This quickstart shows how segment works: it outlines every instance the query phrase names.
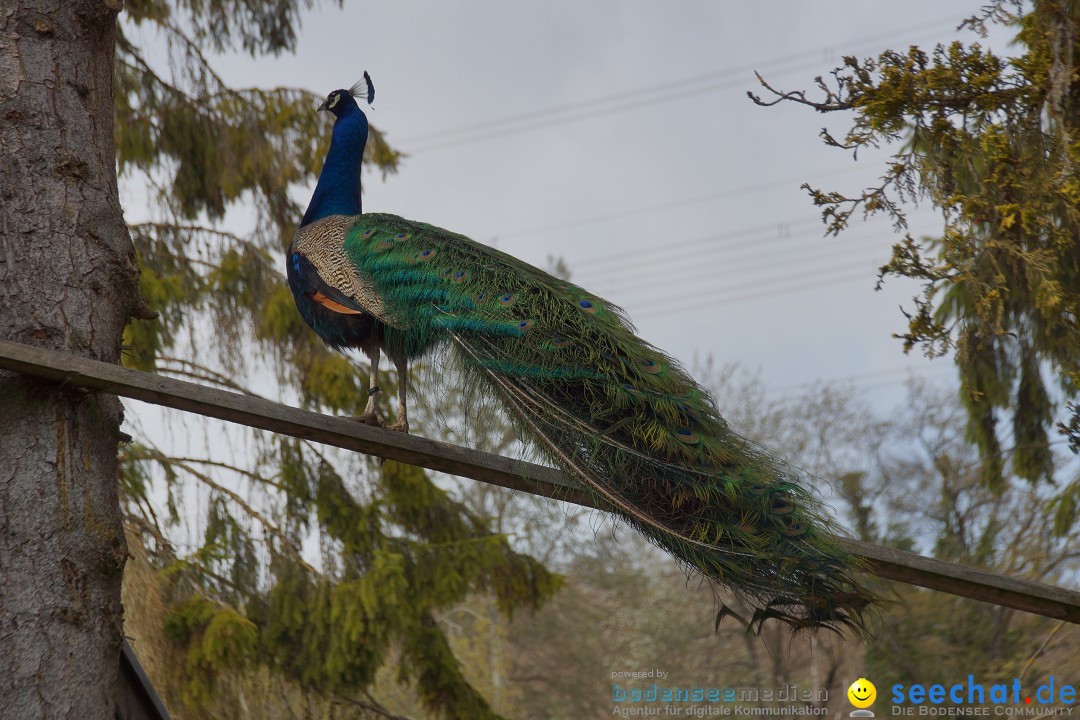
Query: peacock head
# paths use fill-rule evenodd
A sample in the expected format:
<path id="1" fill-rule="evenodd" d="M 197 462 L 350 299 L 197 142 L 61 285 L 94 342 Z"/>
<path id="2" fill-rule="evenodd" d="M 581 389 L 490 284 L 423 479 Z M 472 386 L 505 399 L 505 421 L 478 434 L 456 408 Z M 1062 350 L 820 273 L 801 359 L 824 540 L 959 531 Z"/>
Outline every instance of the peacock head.
<path id="1" fill-rule="evenodd" d="M 354 113 L 359 113 L 363 114 L 354 98 L 359 97 L 365 97 L 369 105 L 373 102 L 375 91 L 369 74 L 365 71 L 362 79 L 349 89 L 340 89 L 332 91 L 318 108 L 319 111 L 326 110 L 339 119 Z"/>

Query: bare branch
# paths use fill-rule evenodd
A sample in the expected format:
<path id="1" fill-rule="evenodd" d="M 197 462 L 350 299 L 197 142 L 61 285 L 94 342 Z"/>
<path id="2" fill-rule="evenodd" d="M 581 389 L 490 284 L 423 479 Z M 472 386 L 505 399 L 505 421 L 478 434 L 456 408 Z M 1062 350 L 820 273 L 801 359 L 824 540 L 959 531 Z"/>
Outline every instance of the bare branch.
<path id="1" fill-rule="evenodd" d="M 747 90 L 747 95 L 755 104 L 765 107 L 772 106 L 784 101 L 790 101 L 811 107 L 822 113 L 851 109 L 854 105 L 850 100 L 844 100 L 837 94 L 827 87 L 820 76 L 815 79 L 816 84 L 826 92 L 826 99 L 821 102 L 809 100 L 806 96 L 805 91 L 796 91 L 786 92 L 775 89 L 759 73 L 755 72 L 755 76 L 761 85 L 773 95 L 776 99 L 769 101 L 762 100 L 759 96 Z"/>

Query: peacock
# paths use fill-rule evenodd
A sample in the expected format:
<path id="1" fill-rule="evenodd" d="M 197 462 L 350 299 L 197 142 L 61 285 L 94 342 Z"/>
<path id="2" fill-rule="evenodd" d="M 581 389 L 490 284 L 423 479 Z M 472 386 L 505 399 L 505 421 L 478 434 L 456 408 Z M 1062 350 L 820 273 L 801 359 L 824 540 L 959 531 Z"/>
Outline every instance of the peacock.
<path id="1" fill-rule="evenodd" d="M 367 73 L 355 87 L 332 91 L 320 107 L 335 116 L 330 147 L 309 206 L 287 252 L 287 278 L 302 317 L 332 349 L 360 349 L 371 361 L 369 401 L 359 421 L 381 425 L 375 406 L 377 366 L 383 352 L 396 363 L 398 384 L 398 416 L 391 428 L 407 432 L 407 363 L 441 349 L 459 365 L 465 380 L 499 402 L 524 440 L 555 465 L 579 480 L 599 506 L 613 512 L 680 561 L 688 572 L 699 572 L 752 605 L 751 628 L 772 617 L 799 629 L 827 628 L 864 634 L 877 597 L 855 578 L 860 568 L 838 545 L 801 473 L 731 429 L 718 411 L 716 402 L 675 360 L 637 336 L 622 309 L 583 288 L 462 235 L 393 215 L 361 212 L 360 169 L 369 123 L 355 98 L 374 99 L 374 88 Z M 722 605 L 716 621 L 734 611 Z"/>

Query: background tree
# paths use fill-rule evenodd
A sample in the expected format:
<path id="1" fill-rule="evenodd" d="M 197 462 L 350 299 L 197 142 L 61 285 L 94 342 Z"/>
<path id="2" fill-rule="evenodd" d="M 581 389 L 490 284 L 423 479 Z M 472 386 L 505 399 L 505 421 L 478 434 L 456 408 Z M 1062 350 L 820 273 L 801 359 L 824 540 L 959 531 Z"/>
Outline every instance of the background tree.
<path id="1" fill-rule="evenodd" d="M 1032 482 L 1052 481 L 1055 467 L 1049 437 L 1060 402 L 1072 400 L 1072 419 L 1061 425 L 1078 451 L 1080 372 L 1080 173 L 1080 133 L 1077 24 L 1080 14 L 1077 3 L 1054 0 L 996 0 L 960 25 L 985 34 L 991 22 L 1016 27 L 1016 43 L 1023 53 L 1006 58 L 976 43 L 940 45 L 929 52 L 916 47 L 863 60 L 847 56 L 829 81 L 817 80 L 823 97 L 814 101 L 804 91 L 780 92 L 761 79 L 772 99 L 751 98 L 764 106 L 787 100 L 824 112 L 851 111 L 855 118 L 842 138 L 825 129 L 820 133 L 826 144 L 853 152 L 898 143 L 878 185 L 854 196 L 809 187 L 831 234 L 845 229 L 855 213 L 888 215 L 900 231 L 907 226 L 905 203 L 928 199 L 942 214 L 945 230 L 939 237 L 902 237 L 881 273 L 913 278 L 924 282 L 902 337 L 906 351 L 920 345 L 931 357 L 954 351 L 968 416 L 967 431 L 980 449 L 984 482 L 1000 491 L 1005 481 L 1007 460 L 1016 474 Z M 1076 520 L 1080 483 L 1075 479 L 1061 493 L 1056 516 L 1057 531 L 1066 532 Z"/>
<path id="2" fill-rule="evenodd" d="M 1013 473 L 1004 477 L 1005 488 L 990 489 L 982 482 L 978 448 L 964 439 L 965 409 L 945 393 L 916 384 L 910 389 L 907 407 L 900 410 L 893 430 L 898 441 L 883 450 L 877 475 L 868 478 L 867 489 L 882 499 L 879 512 L 887 513 L 913 543 L 942 559 L 1051 584 L 1067 583 L 1078 566 L 1080 534 L 1074 526 L 1063 538 L 1046 531 L 1048 502 L 1045 491 Z M 1051 636 L 1059 645 L 1076 647 L 1077 637 L 1072 631 L 1061 632 L 1061 624 L 1006 608 L 909 588 L 896 588 L 901 601 L 886 617 L 882 641 L 868 650 L 867 671 L 894 683 L 910 684 L 925 676 L 925 664 L 932 657 L 941 677 L 985 676 L 1018 677 L 1023 669 L 1029 681 L 1065 673 L 1072 660 L 1059 669 L 1047 662 L 1042 645 Z"/>
<path id="3" fill-rule="evenodd" d="M 821 97 L 778 90 L 759 77 L 770 98 L 751 97 L 762 106 L 794 101 L 825 113 L 849 111 L 854 117 L 844 135 L 822 129 L 825 144 L 855 152 L 896 145 L 878 185 L 853 196 L 807 187 L 831 234 L 845 230 L 854 215 L 885 214 L 903 232 L 911 203 L 927 201 L 941 213 L 945 229 L 939 237 L 903 236 L 879 274 L 915 278 L 924 284 L 902 337 L 907 351 L 919 345 L 931 356 L 954 353 L 961 381 L 961 408 L 925 389 L 912 393 L 909 407 L 897 416 L 894 439 L 880 448 L 876 471 L 842 478 L 839 489 L 850 505 L 857 533 L 864 538 L 929 551 L 938 557 L 1046 582 L 1066 581 L 1075 570 L 1076 515 L 1080 478 L 1055 450 L 1050 434 L 1062 405 L 1070 403 L 1071 418 L 1059 426 L 1076 452 L 1080 410 L 1075 401 L 1080 387 L 1080 218 L 1077 214 L 1077 34 L 1076 3 L 994 1 L 960 25 L 985 35 L 993 22 L 1015 28 L 1019 55 L 1007 58 L 974 42 L 887 52 L 866 60 L 847 56 L 828 81 L 817 79 Z M 901 602 L 886 614 L 884 640 L 867 650 L 866 675 L 888 683 L 921 681 L 928 661 L 952 675 L 974 672 L 1023 677 L 1027 683 L 1042 675 L 1076 644 L 1076 636 L 1058 625 L 1014 611 L 909 588 L 897 589 Z M 1043 530 L 1051 519 L 1056 536 Z"/>
<path id="4" fill-rule="evenodd" d="M 79 0 L 61 3 L 26 0 L 0 9 L 0 288 L 0 337 L 109 362 L 119 361 L 122 328 L 130 316 L 149 317 L 137 293 L 135 256 L 118 201 L 113 138 L 113 45 L 119 1 Z M 126 552 L 117 497 L 117 443 L 122 409 L 114 396 L 79 391 L 0 372 L 0 571 L 0 706 L 23 717 L 111 717 L 120 645 L 120 581 Z"/>
<path id="5" fill-rule="evenodd" d="M 1022 678 L 1027 688 L 1080 671 L 1080 635 L 1072 625 L 984 603 L 899 584 L 881 590 L 892 602 L 884 606 L 874 641 L 868 647 L 824 634 L 793 637 L 766 625 L 760 637 L 749 636 L 731 622 L 712 632 L 712 592 L 687 578 L 631 533 L 619 532 L 616 540 L 603 524 L 592 534 L 579 533 L 578 554 L 558 569 L 567 575 L 566 588 L 538 613 L 514 619 L 510 634 L 511 684 L 518 694 L 522 718 L 593 717 L 610 708 L 611 671 L 655 667 L 671 673 L 670 684 L 772 689 L 796 682 L 800 688 L 827 689 L 830 716 L 850 711 L 845 689 L 856 677 L 869 677 L 882 689 L 896 684 L 951 682 L 953 678 Z M 1004 491 L 994 492 L 981 483 L 979 449 L 965 438 L 966 411 L 950 389 L 911 384 L 906 403 L 879 414 L 842 387 L 817 386 L 795 394 L 771 395 L 752 375 L 708 365 L 695 371 L 724 402 L 728 418 L 756 441 L 792 450 L 787 460 L 811 472 L 840 515 L 847 517 L 857 537 L 1014 576 L 1066 585 L 1080 568 L 1077 530 L 1062 538 L 1037 529 L 1046 521 L 1047 499 L 1024 479 L 1008 472 Z M 749 698 L 743 705 L 765 704 Z"/>

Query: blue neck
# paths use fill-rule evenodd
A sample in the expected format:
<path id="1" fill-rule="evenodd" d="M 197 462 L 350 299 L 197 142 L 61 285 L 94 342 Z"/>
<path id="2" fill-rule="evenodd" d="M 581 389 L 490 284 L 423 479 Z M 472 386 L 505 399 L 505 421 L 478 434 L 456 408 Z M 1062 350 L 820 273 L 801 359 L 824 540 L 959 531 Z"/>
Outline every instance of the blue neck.
<path id="1" fill-rule="evenodd" d="M 361 215 L 360 178 L 361 163 L 368 134 L 368 124 L 365 114 L 353 103 L 337 119 L 334 125 L 331 144 L 310 203 L 301 222 L 301 227 L 331 215 Z"/>

